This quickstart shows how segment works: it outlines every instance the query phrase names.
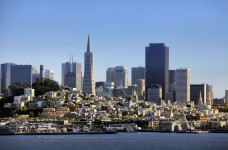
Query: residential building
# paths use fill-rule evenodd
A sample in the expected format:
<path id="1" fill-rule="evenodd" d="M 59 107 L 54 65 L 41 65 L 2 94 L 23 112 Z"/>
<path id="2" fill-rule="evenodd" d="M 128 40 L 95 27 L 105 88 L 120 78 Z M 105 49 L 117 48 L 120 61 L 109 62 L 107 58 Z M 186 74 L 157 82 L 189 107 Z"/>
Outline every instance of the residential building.
<path id="1" fill-rule="evenodd" d="M 149 47 L 146 47 L 145 50 L 146 51 L 145 56 L 146 57 L 145 62 L 145 71 L 146 69 L 145 76 L 146 94 L 146 100 L 148 100 L 147 95 L 148 97 L 147 90 L 152 87 L 152 85 L 157 84 L 162 86 L 162 99 L 165 99 L 165 92 L 166 94 L 169 90 L 169 47 L 166 47 L 164 43 L 150 43 Z"/>

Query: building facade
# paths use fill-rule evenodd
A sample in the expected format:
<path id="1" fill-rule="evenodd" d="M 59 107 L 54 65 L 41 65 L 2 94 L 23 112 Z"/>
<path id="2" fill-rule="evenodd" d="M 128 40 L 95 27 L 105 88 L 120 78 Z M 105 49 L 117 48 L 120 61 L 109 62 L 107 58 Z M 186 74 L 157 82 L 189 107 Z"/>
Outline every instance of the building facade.
<path id="1" fill-rule="evenodd" d="M 152 85 L 157 84 L 162 86 L 162 99 L 165 99 L 165 92 L 166 94 L 169 90 L 169 47 L 166 47 L 164 43 L 152 43 L 149 45 L 150 46 L 145 48 L 146 53 L 145 54 L 145 76 L 146 96 L 146 100 L 148 100 L 147 95 L 147 91 Z"/>
<path id="2" fill-rule="evenodd" d="M 45 78 L 49 79 L 54 80 L 54 71 L 52 70 L 45 70 L 45 76 L 44 74 Z"/>
<path id="3" fill-rule="evenodd" d="M 89 35 L 88 37 L 87 52 L 85 52 L 84 57 L 84 73 L 83 88 L 83 92 L 86 93 L 94 95 L 96 95 L 95 90 L 94 72 L 93 59 L 93 52 L 91 52 L 90 39 Z"/>
<path id="4" fill-rule="evenodd" d="M 145 95 L 145 79 L 138 79 L 137 82 L 137 95 L 139 99 L 144 99 Z"/>
<path id="5" fill-rule="evenodd" d="M 145 79 L 145 68 L 143 67 L 133 67 L 131 71 L 131 84 L 133 85 L 137 84 L 137 80 L 140 79 Z"/>
<path id="6" fill-rule="evenodd" d="M 226 103 L 228 103 L 228 90 L 225 90 L 225 95 Z"/>
<path id="7" fill-rule="evenodd" d="M 202 98 L 202 103 L 205 104 L 206 104 L 207 100 L 206 101 L 207 94 L 206 96 L 207 92 L 207 89 L 206 91 L 207 87 L 206 84 L 191 84 L 190 87 L 190 100 L 195 102 L 193 103 L 196 105 L 198 105 L 199 97 L 200 99 L 200 93 Z"/>
<path id="8" fill-rule="evenodd" d="M 114 72 L 115 68 L 113 67 L 111 67 L 107 69 L 106 72 L 106 82 L 114 82 Z"/>
<path id="9" fill-rule="evenodd" d="M 32 85 L 32 65 L 12 65 L 11 68 L 11 84 L 15 84 L 17 82 L 21 82 L 23 86 L 25 84 L 26 84 L 30 86 Z"/>
<path id="10" fill-rule="evenodd" d="M 176 100 L 177 104 L 181 106 L 186 105 L 189 101 L 190 103 L 190 69 L 187 69 L 181 68 L 176 70 L 176 91 L 175 89 L 176 95 Z"/>
<path id="11" fill-rule="evenodd" d="M 127 88 L 128 86 L 128 72 L 126 67 L 124 66 L 116 66 L 114 70 L 114 86 L 116 87 L 123 88 Z"/>
<path id="12" fill-rule="evenodd" d="M 1 78 L 1 85 L 0 83 L 1 88 L 0 89 L 2 90 L 9 87 L 7 86 L 10 86 L 11 82 L 11 66 L 14 64 L 10 63 L 3 63 L 5 64 L 1 64 L 1 73 L 0 78 L 1 76 L 0 80 Z"/>
<path id="13" fill-rule="evenodd" d="M 213 95 L 212 86 L 209 85 L 204 83 L 205 84 L 191 84 L 190 87 L 190 100 L 195 102 L 193 103 L 196 105 L 198 105 L 198 101 L 200 93 L 201 93 L 202 101 L 203 104 L 206 105 L 209 103 L 209 100 L 213 100 Z"/>
<path id="14" fill-rule="evenodd" d="M 40 65 L 40 79 L 43 83 L 44 81 L 44 65 Z"/>
<path id="15" fill-rule="evenodd" d="M 73 61 L 73 56 L 72 58 L 72 62 L 70 57 L 70 62 L 62 63 L 62 84 L 63 86 L 67 86 L 72 88 L 76 88 L 77 91 L 81 91 L 82 89 L 82 79 L 81 64 Z"/>
<path id="16" fill-rule="evenodd" d="M 148 101 L 149 101 L 156 104 L 160 104 L 160 102 L 162 99 L 162 87 L 163 86 L 159 85 L 155 84 L 157 85 L 153 85 L 148 89 L 147 98 L 148 96 Z"/>

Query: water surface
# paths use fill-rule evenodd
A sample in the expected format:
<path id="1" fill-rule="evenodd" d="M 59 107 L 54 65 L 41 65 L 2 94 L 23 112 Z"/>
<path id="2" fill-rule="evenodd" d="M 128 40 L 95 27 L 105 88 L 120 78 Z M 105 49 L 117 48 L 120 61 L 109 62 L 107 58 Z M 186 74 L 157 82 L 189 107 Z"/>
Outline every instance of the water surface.
<path id="1" fill-rule="evenodd" d="M 228 134 L 217 133 L 201 134 L 185 134 L 163 133 L 157 133 L 151 132 L 145 133 L 124 133 L 112 134 L 90 135 L 30 135 L 22 136 L 24 135 L 12 136 L 0 136 L 0 150 L 24 150 L 28 149 L 33 150 L 66 150 L 70 149 L 74 150 L 99 150 L 103 149 L 108 150 L 146 150 L 159 149 L 157 150 L 171 149 L 196 150 L 206 149 L 208 150 L 219 149 L 223 150 L 228 149 Z"/>

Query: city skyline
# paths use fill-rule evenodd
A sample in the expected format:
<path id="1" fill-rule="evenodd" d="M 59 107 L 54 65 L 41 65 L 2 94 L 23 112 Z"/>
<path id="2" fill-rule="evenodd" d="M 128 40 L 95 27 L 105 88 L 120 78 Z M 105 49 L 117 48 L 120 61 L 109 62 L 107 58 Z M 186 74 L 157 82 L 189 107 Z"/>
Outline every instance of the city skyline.
<path id="1" fill-rule="evenodd" d="M 54 79 L 60 83 L 61 79 L 61 63 L 66 62 L 71 52 L 74 56 L 76 61 L 80 63 L 84 66 L 84 59 L 83 54 L 86 49 L 86 38 L 89 33 L 94 44 L 92 44 L 94 55 L 94 75 L 95 81 L 105 81 L 107 68 L 115 66 L 126 66 L 129 72 L 128 79 L 130 80 L 131 75 L 130 71 L 132 67 L 144 66 L 145 58 L 145 47 L 150 43 L 162 42 L 169 46 L 170 50 L 170 69 L 177 69 L 182 67 L 191 69 L 191 84 L 207 83 L 213 86 L 214 96 L 221 97 L 225 96 L 224 92 L 227 88 L 228 64 L 226 59 L 228 46 L 227 43 L 227 23 L 226 18 L 228 13 L 225 7 L 227 2 L 223 1 L 216 3 L 211 1 L 189 2 L 182 3 L 178 5 L 179 10 L 172 10 L 168 16 L 166 13 L 156 16 L 153 12 L 159 11 L 161 4 L 157 2 L 148 2 L 143 4 L 137 3 L 131 3 L 126 9 L 130 11 L 127 13 L 124 6 L 127 2 L 113 3 L 115 7 L 111 9 L 110 5 L 104 2 L 101 7 L 96 5 L 95 10 L 99 10 L 103 6 L 108 6 L 95 13 L 73 9 L 75 5 L 70 6 L 69 3 L 65 4 L 66 8 L 60 7 L 64 10 L 69 7 L 69 11 L 61 12 L 60 16 L 55 18 L 55 15 L 49 10 L 45 6 L 54 4 L 46 1 L 43 14 L 35 9 L 31 14 L 27 13 L 36 6 L 36 2 L 23 3 L 24 7 L 20 9 L 20 4 L 18 5 L 7 2 L 2 1 L 0 19 L 4 22 L 0 26 L 0 40 L 1 64 L 9 62 L 26 65 L 28 64 L 39 67 L 41 63 L 47 68 L 54 70 L 55 74 Z M 167 9 L 165 12 L 177 8 L 175 5 L 167 2 L 163 7 Z M 117 19 L 117 23 L 112 24 L 112 19 L 106 18 L 112 14 Z M 107 22 L 93 23 L 95 19 L 102 20 L 104 16 Z M 145 7 L 144 11 L 133 11 L 139 7 Z M 155 22 L 147 20 L 154 17 L 159 23 L 153 24 Z M 159 7 L 149 12 L 151 5 Z M 98 16 L 106 11 L 108 15 Z M 137 25 L 144 29 L 142 31 L 138 30 Z M 9 13 L 8 8 L 15 10 Z M 90 25 L 84 26 L 87 22 L 91 22 Z M 120 11 L 116 13 L 112 12 L 116 9 Z M 179 15 L 185 8 L 187 11 Z M 60 6 L 57 1 L 54 6 Z M 191 9 L 185 7 L 189 4 Z M 50 9 L 55 12 L 57 8 Z M 47 12 L 47 17 L 42 16 Z M 163 21 L 162 17 L 169 20 Z M 79 3 L 71 2 L 73 5 Z M 79 5 L 86 5 L 84 2 Z M 76 18 L 79 21 L 72 21 Z M 123 4 L 117 8 L 118 4 Z M 38 8 L 43 7 L 38 4 Z M 83 12 L 81 16 L 77 14 Z M 159 22 L 163 24 L 161 28 Z M 29 22 L 25 19 L 31 19 Z M 174 18 L 174 24 L 171 22 Z M 70 14 L 75 11 L 74 15 Z M 58 20 L 63 21 L 61 24 Z M 34 19 L 38 19 L 39 23 Z M 181 9 L 180 6 L 185 6 Z M 82 72 L 85 72 L 83 67 Z M 195 12 L 193 14 L 193 7 Z M 128 21 L 123 20 L 127 18 Z M 185 23 L 181 22 L 188 21 Z"/>

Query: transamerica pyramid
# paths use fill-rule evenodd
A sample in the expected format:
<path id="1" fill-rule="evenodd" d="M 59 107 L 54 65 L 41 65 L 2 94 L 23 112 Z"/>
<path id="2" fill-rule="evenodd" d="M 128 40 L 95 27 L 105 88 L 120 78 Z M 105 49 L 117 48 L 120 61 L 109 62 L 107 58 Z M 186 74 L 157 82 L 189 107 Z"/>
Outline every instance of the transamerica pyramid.
<path id="1" fill-rule="evenodd" d="M 93 60 L 93 52 L 91 52 L 90 39 L 89 35 L 88 34 L 88 39 L 87 50 L 84 55 L 84 72 L 83 89 L 83 93 L 86 93 L 94 95 L 96 94 L 95 91 L 95 84 L 94 77 Z"/>

